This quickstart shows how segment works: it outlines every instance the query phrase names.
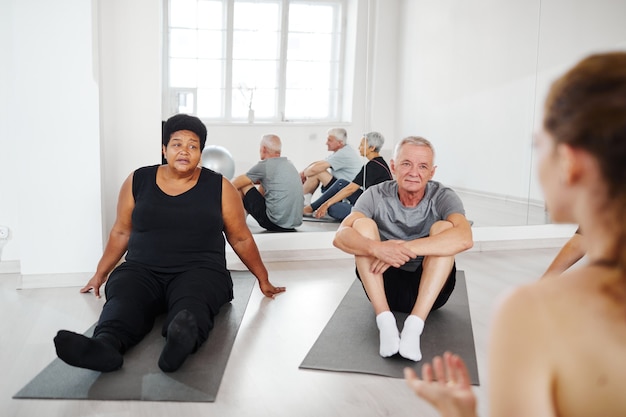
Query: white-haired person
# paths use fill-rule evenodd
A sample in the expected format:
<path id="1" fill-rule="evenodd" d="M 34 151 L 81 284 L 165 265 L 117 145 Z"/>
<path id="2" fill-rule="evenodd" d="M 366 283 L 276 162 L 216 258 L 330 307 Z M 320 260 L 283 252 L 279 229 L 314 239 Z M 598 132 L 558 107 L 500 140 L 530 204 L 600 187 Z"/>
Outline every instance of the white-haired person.
<path id="1" fill-rule="evenodd" d="M 392 175 L 389 166 L 380 153 L 385 140 L 383 135 L 378 132 L 369 132 L 364 134 L 360 141 L 359 150 L 360 155 L 366 157 L 368 161 L 351 181 L 341 179 L 334 182 L 320 197 L 304 208 L 304 214 L 313 214 L 317 219 L 327 215 L 337 220 L 343 220 L 351 212 L 352 208 L 364 190 L 373 185 L 392 179 Z"/>
<path id="2" fill-rule="evenodd" d="M 313 194 L 320 187 L 322 193 L 324 192 L 338 180 L 342 179 L 350 182 L 357 174 L 362 166 L 361 159 L 358 154 L 347 142 L 347 133 L 345 129 L 341 128 L 333 128 L 328 130 L 326 143 L 328 151 L 333 152 L 326 159 L 313 162 L 304 169 L 300 173 L 304 196 L 306 204 L 310 202 Z"/>
<path id="3" fill-rule="evenodd" d="M 265 134 L 261 139 L 259 151 L 261 160 L 245 173 L 235 178 L 231 181 L 241 195 L 245 209 L 258 222 L 260 226 L 270 231 L 281 232 L 293 231 L 302 224 L 303 213 L 300 208 L 303 203 L 303 194 L 299 174 L 292 162 L 281 154 L 282 150 L 282 142 L 276 134 Z"/>
<path id="4" fill-rule="evenodd" d="M 552 221 L 578 224 L 584 234 L 587 262 L 582 266 L 517 288 L 502 299 L 494 313 L 488 353 L 489 363 L 489 410 L 493 416 L 581 416 L 622 417 L 626 415 L 626 293 L 626 156 L 626 52 L 616 52 L 591 55 L 580 62 L 553 83 L 545 103 L 543 124 L 535 139 L 538 173 Z M 467 371 L 461 358 L 447 352 L 422 368 L 421 380 L 412 369 L 404 371 L 408 384 L 417 394 L 431 403 L 445 416 L 476 416 L 476 399 L 468 380 Z"/>
<path id="5" fill-rule="evenodd" d="M 385 358 L 398 353 L 407 359 L 418 361 L 422 358 L 420 340 L 426 319 L 432 310 L 442 307 L 448 300 L 456 284 L 455 255 L 472 247 L 473 243 L 470 224 L 466 218 L 462 201 L 453 190 L 432 179 L 437 168 L 434 164 L 435 152 L 432 144 L 426 138 L 412 136 L 402 139 L 396 146 L 390 168 L 396 179 L 369 187 L 357 201 L 351 213 L 341 223 L 333 241 L 334 245 L 345 252 L 354 255 L 358 277 L 361 281 L 374 310 L 379 331 L 379 354 Z M 398 329 L 393 311 L 408 313 L 401 334 Z"/>

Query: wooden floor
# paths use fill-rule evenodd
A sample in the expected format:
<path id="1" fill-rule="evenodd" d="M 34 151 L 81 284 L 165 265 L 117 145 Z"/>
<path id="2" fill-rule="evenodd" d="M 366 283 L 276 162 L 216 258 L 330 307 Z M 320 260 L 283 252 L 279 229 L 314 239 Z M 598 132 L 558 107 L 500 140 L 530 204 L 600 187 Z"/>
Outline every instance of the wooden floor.
<path id="1" fill-rule="evenodd" d="M 58 329 L 64 328 L 82 332 L 97 320 L 103 302 L 90 295 L 78 294 L 78 288 L 64 288 L 17 290 L 19 275 L 0 274 L 0 334 L 0 364 L 2 371 L 0 382 L 0 416 L 148 416 L 152 417 L 165 416 L 286 416 L 436 416 L 430 407 L 412 394 L 401 379 L 355 374 L 302 370 L 297 368 L 326 324 L 354 279 L 352 262 L 349 258 L 329 261 L 284 262 L 268 264 L 272 283 L 287 286 L 287 292 L 272 300 L 264 298 L 256 287 L 253 291 L 215 403 L 179 403 L 116 401 L 40 400 L 15 400 L 10 398 L 56 357 L 52 340 Z M 466 271 L 468 290 L 480 377 L 483 385 L 474 389 L 479 397 L 480 416 L 488 415 L 484 393 L 489 382 L 486 377 L 486 341 L 491 311 L 499 295 L 517 285 L 535 280 L 544 270 L 559 248 L 513 251 L 468 252 L 457 256 L 458 268 Z"/>

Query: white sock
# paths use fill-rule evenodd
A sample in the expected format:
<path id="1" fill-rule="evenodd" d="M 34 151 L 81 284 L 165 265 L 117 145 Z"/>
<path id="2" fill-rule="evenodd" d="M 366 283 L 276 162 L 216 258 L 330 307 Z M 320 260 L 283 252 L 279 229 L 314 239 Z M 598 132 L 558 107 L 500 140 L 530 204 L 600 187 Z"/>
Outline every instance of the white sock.
<path id="1" fill-rule="evenodd" d="M 310 205 L 311 203 L 312 198 L 312 194 L 310 193 L 306 193 L 308 194 L 304 194 L 304 206 Z"/>
<path id="2" fill-rule="evenodd" d="M 415 361 L 421 360 L 422 356 L 420 346 L 420 337 L 424 327 L 424 321 L 419 317 L 415 315 L 409 315 L 405 321 L 403 329 L 400 336 L 399 351 L 400 355 L 408 359 Z"/>
<path id="3" fill-rule="evenodd" d="M 398 353 L 399 347 L 400 339 L 395 317 L 391 311 L 386 311 L 376 315 L 376 321 L 379 331 L 380 343 L 379 352 L 382 357 L 388 357 Z"/>

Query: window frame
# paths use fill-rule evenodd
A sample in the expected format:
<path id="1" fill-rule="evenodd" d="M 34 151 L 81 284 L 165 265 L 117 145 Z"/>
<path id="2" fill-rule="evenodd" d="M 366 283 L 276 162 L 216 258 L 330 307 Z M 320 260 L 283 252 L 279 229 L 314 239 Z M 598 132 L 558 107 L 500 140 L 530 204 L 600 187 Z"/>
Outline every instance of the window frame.
<path id="1" fill-rule="evenodd" d="M 224 15 L 225 29 L 224 46 L 223 87 L 221 91 L 221 105 L 222 115 L 218 117 L 208 117 L 200 116 L 205 122 L 221 124 L 238 124 L 256 122 L 280 124 L 285 123 L 340 123 L 346 121 L 344 98 L 347 86 L 345 82 L 347 31 L 347 0 L 315 0 L 314 5 L 332 5 L 336 10 L 332 33 L 339 38 L 333 40 L 333 49 L 329 66 L 329 71 L 336 66 L 332 71 L 327 98 L 329 102 L 329 112 L 328 117 L 286 118 L 285 113 L 287 86 L 287 51 L 289 35 L 289 6 L 293 4 L 312 4 L 312 0 L 256 0 L 252 2 L 280 4 L 280 47 L 277 59 L 277 89 L 274 113 L 272 117 L 251 119 L 232 116 L 232 95 L 235 90 L 232 83 L 233 59 L 234 12 L 236 0 L 223 0 L 225 7 Z M 162 89 L 162 107 L 165 119 L 178 111 L 177 98 L 179 93 L 193 92 L 194 111 L 197 115 L 198 87 L 170 87 L 169 24 L 170 0 L 163 0 Z"/>

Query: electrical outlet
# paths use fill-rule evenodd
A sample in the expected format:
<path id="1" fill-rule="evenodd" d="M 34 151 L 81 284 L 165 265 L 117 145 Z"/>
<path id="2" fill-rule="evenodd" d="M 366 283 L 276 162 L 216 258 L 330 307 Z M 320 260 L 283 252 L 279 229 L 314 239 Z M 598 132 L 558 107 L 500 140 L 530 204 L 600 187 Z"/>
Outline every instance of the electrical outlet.
<path id="1" fill-rule="evenodd" d="M 0 239 L 8 239 L 9 235 L 9 228 L 6 226 L 0 226 Z"/>

